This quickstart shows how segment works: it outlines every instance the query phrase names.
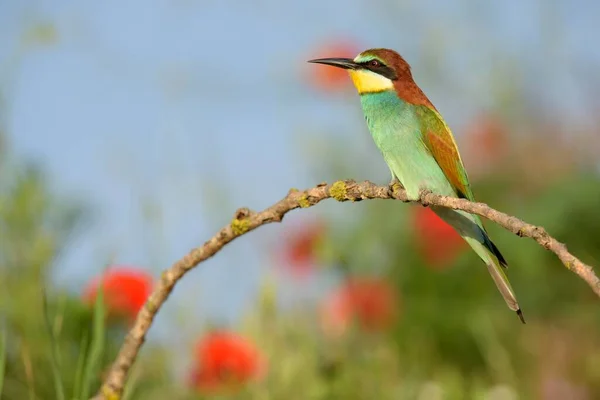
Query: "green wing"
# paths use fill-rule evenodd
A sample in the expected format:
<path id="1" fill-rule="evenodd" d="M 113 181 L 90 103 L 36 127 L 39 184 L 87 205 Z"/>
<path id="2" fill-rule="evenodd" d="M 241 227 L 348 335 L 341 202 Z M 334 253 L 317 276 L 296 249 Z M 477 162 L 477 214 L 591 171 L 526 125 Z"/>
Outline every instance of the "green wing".
<path id="1" fill-rule="evenodd" d="M 456 192 L 457 197 L 475 201 L 468 178 L 467 174 L 451 131 L 444 121 L 440 114 L 435 110 L 426 106 L 417 106 L 417 112 L 419 115 L 421 123 L 421 129 L 424 143 L 438 164 Z M 484 233 L 484 244 L 497 258 L 502 266 L 508 265 L 499 250 L 489 238 L 479 216 L 473 216 L 475 220 Z"/>
<path id="2" fill-rule="evenodd" d="M 469 182 L 468 177 L 460 156 L 457 146 L 450 129 L 446 124 L 441 116 L 437 111 L 426 106 L 417 106 L 417 112 L 419 115 L 421 123 L 421 129 L 424 143 L 442 170 L 448 180 L 452 185 L 458 197 L 465 198 L 471 201 L 475 200 Z"/>
<path id="3" fill-rule="evenodd" d="M 474 201 L 474 197 L 471 189 L 466 171 L 463 164 L 451 131 L 437 111 L 426 106 L 417 106 L 423 139 L 423 141 L 459 197 Z M 491 275 L 498 289 L 509 307 L 516 312 L 523 323 L 525 321 L 513 290 L 502 268 L 507 266 L 506 261 L 496 246 L 490 239 L 479 217 L 472 214 L 474 220 L 481 230 L 483 237 L 482 243 L 469 237 L 464 237 L 478 254 L 477 248 L 481 246 L 495 256 L 496 260 L 491 260 L 484 256 L 480 255 L 486 264 Z"/>

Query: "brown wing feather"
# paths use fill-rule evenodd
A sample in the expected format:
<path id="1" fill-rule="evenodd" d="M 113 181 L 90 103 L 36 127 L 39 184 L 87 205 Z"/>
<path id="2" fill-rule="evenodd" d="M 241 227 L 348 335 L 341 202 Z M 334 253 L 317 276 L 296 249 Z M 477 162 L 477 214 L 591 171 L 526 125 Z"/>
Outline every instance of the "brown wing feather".
<path id="1" fill-rule="evenodd" d="M 455 189 L 457 196 L 474 201 L 468 178 L 455 142 L 450 130 L 436 110 L 426 106 L 419 106 L 422 117 L 424 140 L 429 150 L 449 181 Z"/>
<path id="2" fill-rule="evenodd" d="M 453 142 L 450 142 L 444 137 L 436 133 L 429 131 L 427 134 L 428 147 L 440 167 L 457 192 L 458 197 L 470 198 L 470 190 L 468 182 L 464 183 L 464 169 L 462 167 L 458 152 Z"/>

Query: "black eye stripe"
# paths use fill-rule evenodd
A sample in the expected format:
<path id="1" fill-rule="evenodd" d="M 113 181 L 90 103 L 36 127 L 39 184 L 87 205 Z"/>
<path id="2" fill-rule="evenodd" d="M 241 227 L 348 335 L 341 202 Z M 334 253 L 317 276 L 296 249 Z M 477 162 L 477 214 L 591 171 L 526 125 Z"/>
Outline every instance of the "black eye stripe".
<path id="1" fill-rule="evenodd" d="M 360 63 L 362 67 L 368 70 L 372 71 L 389 79 L 393 80 L 397 80 L 397 75 L 393 69 L 380 62 L 379 60 L 371 60 L 364 62 Z M 370 64 L 374 61 L 377 61 L 378 66 Z"/>

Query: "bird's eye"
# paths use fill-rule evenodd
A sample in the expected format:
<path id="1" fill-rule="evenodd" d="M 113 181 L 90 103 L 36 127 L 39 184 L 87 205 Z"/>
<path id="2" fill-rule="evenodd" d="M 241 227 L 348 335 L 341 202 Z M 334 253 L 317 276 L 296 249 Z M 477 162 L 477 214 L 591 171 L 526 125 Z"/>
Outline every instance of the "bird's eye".
<path id="1" fill-rule="evenodd" d="M 369 65 L 372 67 L 378 67 L 382 64 L 379 61 L 374 59 L 369 62 Z"/>

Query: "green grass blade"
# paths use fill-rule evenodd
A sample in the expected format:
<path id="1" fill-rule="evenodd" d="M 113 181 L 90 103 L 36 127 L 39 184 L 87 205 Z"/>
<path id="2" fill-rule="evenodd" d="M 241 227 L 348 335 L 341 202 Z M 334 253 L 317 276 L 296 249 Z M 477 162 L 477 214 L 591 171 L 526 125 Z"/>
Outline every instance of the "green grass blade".
<path id="1" fill-rule="evenodd" d="M 74 380 L 73 395 L 73 399 L 84 400 L 84 399 L 80 397 L 82 393 L 83 383 L 83 379 L 88 348 L 88 337 L 89 331 L 85 330 L 80 345 L 80 350 L 77 361 L 75 375 Z"/>
<path id="2" fill-rule="evenodd" d="M 126 382 L 121 400 L 130 400 L 135 392 L 136 386 L 139 379 L 139 371 L 136 363 L 134 365 L 130 373 L 130 377 Z"/>
<path id="3" fill-rule="evenodd" d="M 4 383 L 5 372 L 6 356 L 6 331 L 3 329 L 0 334 L 0 397 L 1 399 Z"/>
<path id="4" fill-rule="evenodd" d="M 98 286 L 98 291 L 95 303 L 94 309 L 93 326 L 90 352 L 84 373 L 82 392 L 80 399 L 88 399 L 95 379 L 98 377 L 100 370 L 100 363 L 103 355 L 105 342 L 105 311 L 104 298 L 103 281 Z"/>
<path id="5" fill-rule="evenodd" d="M 50 321 L 49 310 L 47 298 L 47 294 L 44 288 L 42 288 L 42 296 L 44 320 L 48 333 L 50 339 L 52 371 L 54 381 L 56 398 L 58 400 L 65 400 L 64 387 L 61 377 L 60 358 L 59 345 L 52 325 Z"/>

